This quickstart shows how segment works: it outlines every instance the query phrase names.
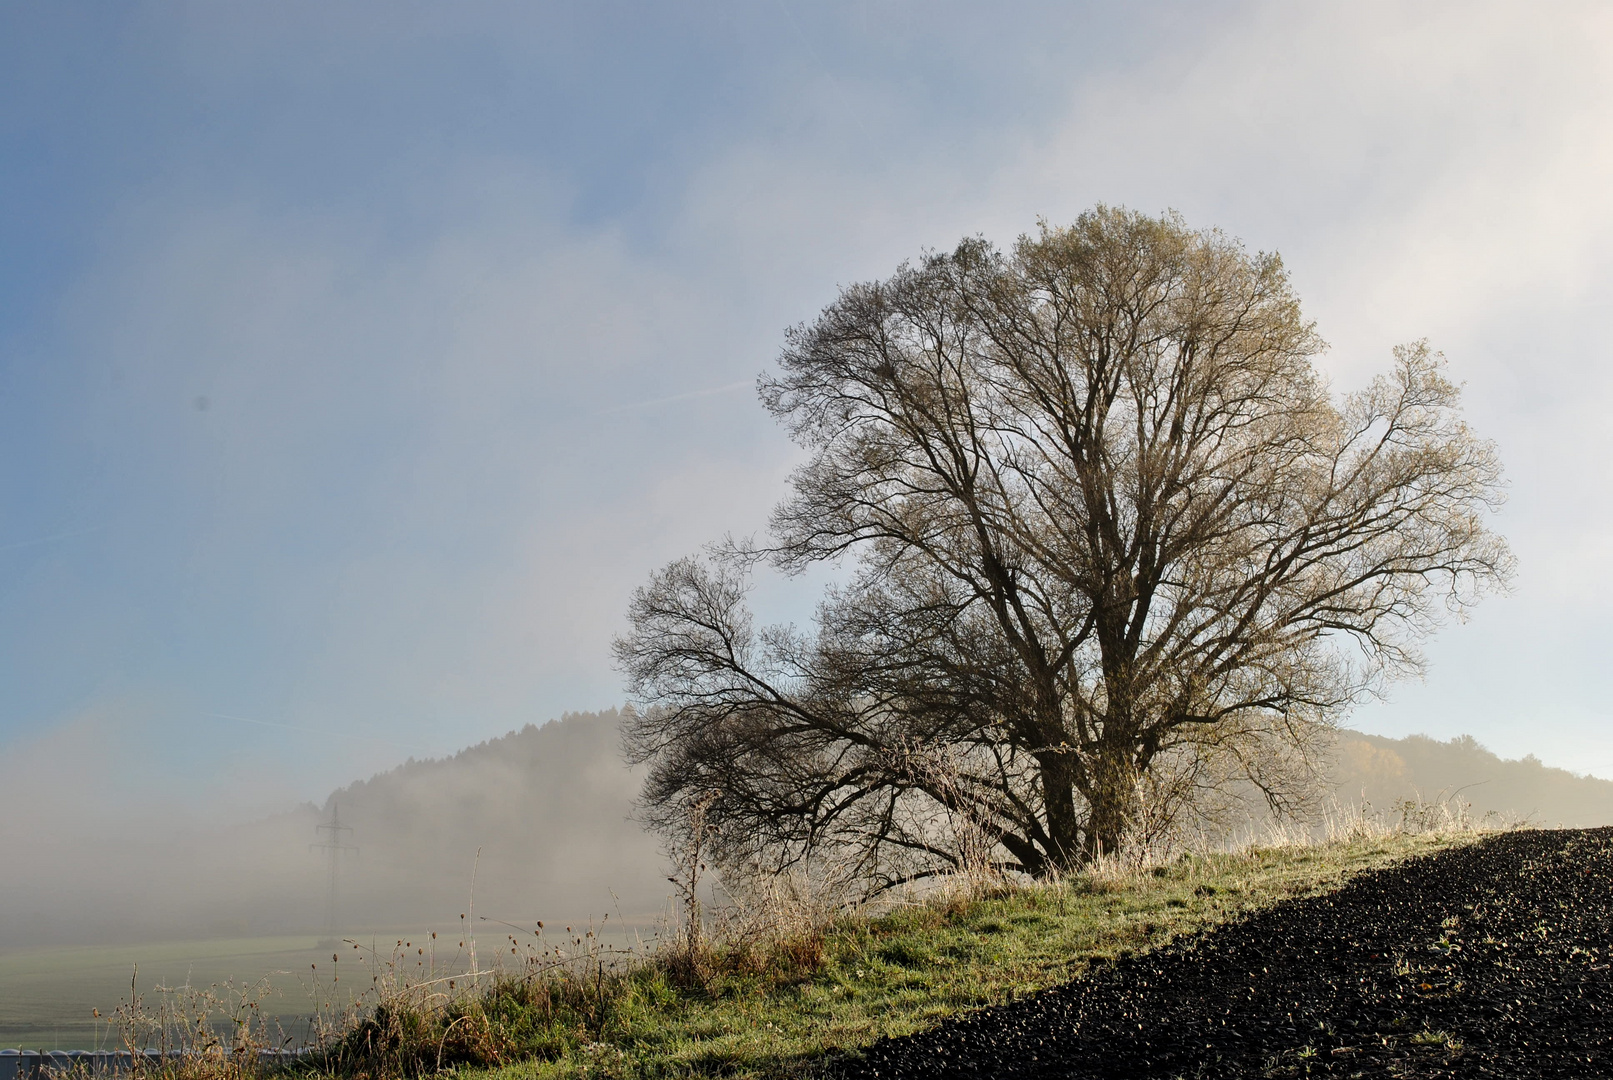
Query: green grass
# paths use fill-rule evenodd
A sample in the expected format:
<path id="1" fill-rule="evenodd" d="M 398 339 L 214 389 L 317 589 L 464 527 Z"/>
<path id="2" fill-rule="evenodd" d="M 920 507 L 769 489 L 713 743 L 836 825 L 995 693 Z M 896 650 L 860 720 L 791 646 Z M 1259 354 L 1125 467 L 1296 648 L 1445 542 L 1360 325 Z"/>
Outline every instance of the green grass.
<path id="1" fill-rule="evenodd" d="M 1095 964 L 1163 944 L 1284 899 L 1326 891 L 1354 874 L 1475 838 L 1469 834 L 1384 837 L 1310 847 L 1281 847 L 1186 860 L 1120 881 L 1086 877 L 1004 891 L 981 899 L 940 901 L 900 908 L 878 917 L 846 917 L 821 931 L 821 939 L 779 942 L 768 948 L 737 946 L 715 951 L 702 978 L 682 977 L 662 958 L 619 976 L 554 983 L 508 980 L 494 993 L 456 1001 L 419 1033 L 441 1054 L 436 1034 L 458 1020 L 448 1039 L 448 1061 L 460 1060 L 462 1074 L 497 1080 L 555 1080 L 585 1077 L 797 1077 L 835 1055 L 852 1054 L 880 1037 L 915 1032 L 969 1009 L 1022 996 L 1078 976 Z M 392 1072 L 377 1060 L 363 1067 L 336 1066 L 341 1072 Z M 498 1068 L 467 1067 L 477 1060 L 510 1062 Z M 399 1059 L 400 1071 L 430 1070 L 430 1061 L 410 1067 Z"/>

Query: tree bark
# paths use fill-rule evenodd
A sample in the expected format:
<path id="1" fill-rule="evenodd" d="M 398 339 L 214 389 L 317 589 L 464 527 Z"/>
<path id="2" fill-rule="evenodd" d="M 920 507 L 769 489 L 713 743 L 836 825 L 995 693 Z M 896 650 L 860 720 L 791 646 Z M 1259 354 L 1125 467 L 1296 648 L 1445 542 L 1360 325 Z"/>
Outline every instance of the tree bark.
<path id="1" fill-rule="evenodd" d="M 1087 861 L 1103 854 L 1113 855 L 1123 846 L 1137 818 L 1139 809 L 1136 773 L 1131 764 L 1129 747 L 1107 740 L 1094 757 L 1089 768 L 1090 784 L 1084 794 L 1088 803 L 1088 818 L 1083 855 Z"/>
<path id="2" fill-rule="evenodd" d="M 1086 858 L 1083 841 L 1083 822 L 1075 801 L 1078 764 L 1072 753 L 1059 747 L 1036 754 L 1041 779 L 1042 799 L 1050 850 L 1047 854 L 1047 863 L 1061 871 L 1071 871 L 1079 868 Z"/>

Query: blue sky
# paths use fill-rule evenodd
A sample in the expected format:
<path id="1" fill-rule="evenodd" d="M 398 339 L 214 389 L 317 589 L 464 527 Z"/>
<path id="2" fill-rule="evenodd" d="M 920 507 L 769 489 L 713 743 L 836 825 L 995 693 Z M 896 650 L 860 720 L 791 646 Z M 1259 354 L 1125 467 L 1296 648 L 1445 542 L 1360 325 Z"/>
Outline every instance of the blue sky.
<path id="1" fill-rule="evenodd" d="M 1613 315 L 1613 14 L 1599 4 L 798 4 L 0 4 L 0 750 L 15 763 L 68 761 L 109 806 L 174 802 L 253 814 L 414 756 L 444 753 L 528 722 L 620 702 L 607 651 L 631 590 L 654 567 L 725 533 L 757 531 L 797 457 L 747 389 L 793 323 L 811 317 L 843 282 L 888 274 L 901 260 L 978 232 L 999 241 L 1102 201 L 1183 214 L 1281 254 L 1331 350 L 1324 364 L 1341 391 L 1386 367 L 1391 345 L 1427 335 L 1466 384 L 1472 424 L 1499 442 L 1513 494 L 1498 523 L 1521 557 L 1516 587 L 1431 643 L 1429 677 L 1356 714 L 1356 724 L 1383 733 L 1474 734 L 1494 749 L 1613 777 L 1613 706 L 1607 705 L 1613 466 Z M 767 582 L 758 602 L 784 618 L 807 612 L 814 583 Z"/>

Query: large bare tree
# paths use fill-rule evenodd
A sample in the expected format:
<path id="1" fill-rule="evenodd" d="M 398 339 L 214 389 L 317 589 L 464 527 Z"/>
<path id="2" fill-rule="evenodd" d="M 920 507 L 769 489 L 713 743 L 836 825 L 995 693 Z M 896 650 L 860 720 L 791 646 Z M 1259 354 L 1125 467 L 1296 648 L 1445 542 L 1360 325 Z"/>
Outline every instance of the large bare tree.
<path id="1" fill-rule="evenodd" d="M 1277 255 L 1253 255 L 1219 232 L 1190 231 L 1181 220 L 1098 207 L 1067 228 L 1044 227 L 1005 254 L 974 238 L 879 282 L 846 287 L 815 322 L 789 331 L 778 374 L 760 380 L 763 402 L 811 454 L 775 515 L 769 546 L 732 545 L 670 564 L 635 594 L 617 656 L 641 708 L 627 738 L 631 755 L 652 765 L 644 805 L 668 829 L 696 798 L 724 851 L 783 865 L 832 847 L 880 884 L 952 868 L 969 855 L 947 823 L 970 822 L 997 863 L 1034 875 L 1075 867 L 1152 823 L 1190 811 L 1236 778 L 1283 809 L 1304 789 L 1316 734 L 1385 678 L 1419 669 L 1418 639 L 1507 577 L 1511 555 L 1484 522 L 1502 487 L 1496 452 L 1460 420 L 1457 391 L 1425 343 L 1395 349 L 1393 369 L 1364 390 L 1335 401 L 1313 363 L 1324 345 L 1302 314 Z M 745 604 L 746 574 L 762 558 L 792 572 L 825 560 L 850 561 L 851 577 L 822 601 L 814 633 L 754 626 Z"/>

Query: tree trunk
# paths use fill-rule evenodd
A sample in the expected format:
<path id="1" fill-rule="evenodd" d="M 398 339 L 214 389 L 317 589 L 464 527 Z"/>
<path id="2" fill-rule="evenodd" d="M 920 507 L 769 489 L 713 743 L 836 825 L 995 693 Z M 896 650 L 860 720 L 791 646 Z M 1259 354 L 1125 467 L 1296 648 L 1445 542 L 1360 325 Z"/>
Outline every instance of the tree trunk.
<path id="1" fill-rule="evenodd" d="M 1090 860 L 1101 854 L 1113 854 L 1120 849 L 1136 819 L 1138 794 L 1135 773 L 1128 755 L 1122 747 L 1104 746 L 1090 766 L 1090 789 L 1083 792 L 1089 804 L 1089 815 L 1086 831 L 1085 857 Z"/>
<path id="2" fill-rule="evenodd" d="M 1082 844 L 1082 826 L 1075 802 L 1075 783 L 1076 763 L 1072 754 L 1049 751 L 1036 755 L 1041 775 L 1044 809 L 1049 840 L 1048 866 L 1042 869 L 1043 875 L 1051 870 L 1070 871 L 1077 869 L 1086 861 Z"/>

